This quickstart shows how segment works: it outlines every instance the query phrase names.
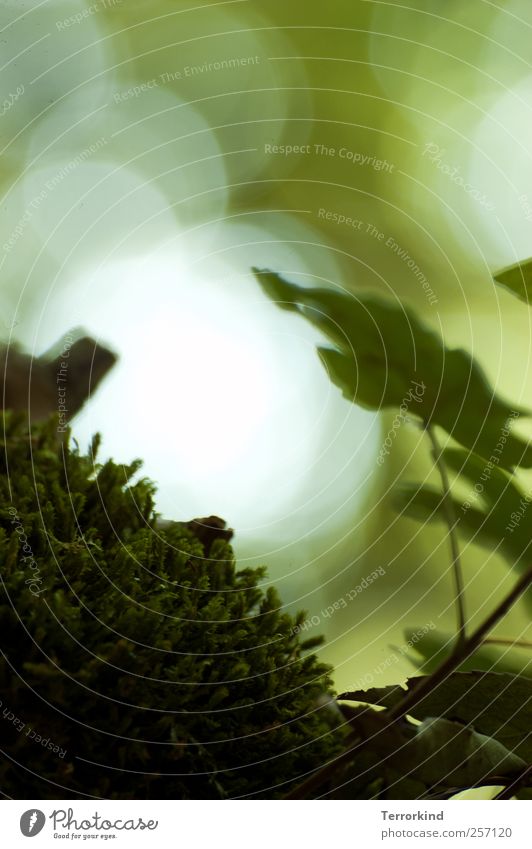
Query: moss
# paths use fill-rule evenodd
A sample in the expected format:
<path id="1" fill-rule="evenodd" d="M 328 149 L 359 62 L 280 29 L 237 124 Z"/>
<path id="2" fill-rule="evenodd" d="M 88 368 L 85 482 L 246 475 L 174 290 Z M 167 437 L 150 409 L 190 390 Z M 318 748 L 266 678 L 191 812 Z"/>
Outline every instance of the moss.
<path id="1" fill-rule="evenodd" d="M 55 419 L 26 431 L 22 418 L 6 412 L 0 458 L 0 554 L 1 576 L 0 744 L 6 756 L 0 768 L 0 790 L 13 798 L 232 798 L 242 796 L 273 798 L 283 795 L 300 776 L 316 768 L 340 749 L 342 736 L 337 715 L 330 706 L 330 669 L 311 655 L 299 639 L 296 626 L 304 621 L 304 611 L 294 618 L 283 612 L 276 590 L 266 584 L 264 569 L 237 569 L 226 531 L 204 545 L 190 523 L 157 528 L 153 484 L 137 477 L 140 464 L 96 463 L 97 437 L 86 456 L 70 441 L 58 442 Z"/>

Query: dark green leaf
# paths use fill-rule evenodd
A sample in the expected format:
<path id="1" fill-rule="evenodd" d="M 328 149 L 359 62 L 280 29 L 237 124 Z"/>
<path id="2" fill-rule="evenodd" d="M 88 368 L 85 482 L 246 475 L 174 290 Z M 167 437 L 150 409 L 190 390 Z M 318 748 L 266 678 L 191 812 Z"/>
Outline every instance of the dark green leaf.
<path id="1" fill-rule="evenodd" d="M 369 688 L 365 690 L 347 691 L 336 696 L 338 700 L 352 701 L 379 706 L 390 707 L 395 705 L 405 693 L 404 688 L 399 685 L 389 685 L 379 688 Z"/>
<path id="2" fill-rule="evenodd" d="M 527 303 L 531 303 L 532 285 L 532 258 L 521 262 L 517 263 L 499 271 L 494 277 L 495 281 L 523 301 Z"/>
<path id="3" fill-rule="evenodd" d="M 403 305 L 385 301 L 368 295 L 356 297 L 341 290 L 300 287 L 267 270 L 254 270 L 266 294 L 282 308 L 301 314 L 327 337 L 334 347 L 319 347 L 320 357 L 331 378 L 347 399 L 369 409 L 400 408 L 428 423 L 440 425 L 462 445 L 489 459 L 502 443 L 498 464 L 508 469 L 516 465 L 532 466 L 532 447 L 510 432 L 504 431 L 511 418 L 528 412 L 509 405 L 494 393 L 479 366 L 466 350 L 446 348 L 439 336 L 424 325 Z"/>
<path id="4" fill-rule="evenodd" d="M 487 776 L 495 774 L 500 776 L 517 774 L 526 767 L 525 761 L 511 752 L 499 741 L 489 736 L 479 733 L 460 723 L 440 718 L 427 718 L 418 728 L 417 735 L 408 746 L 413 750 L 410 756 L 416 765 L 415 770 L 416 777 L 431 786 L 470 787 L 484 780 Z M 404 752 L 403 756 L 408 756 L 408 752 Z"/>
<path id="5" fill-rule="evenodd" d="M 478 732 L 493 737 L 509 750 L 528 762 L 532 761 L 532 679 L 503 673 L 483 672 L 457 672 L 448 676 L 443 683 L 437 686 L 410 711 L 411 715 L 420 720 L 437 716 L 470 725 Z M 398 704 L 405 694 L 404 689 L 387 687 L 370 689 L 364 696 L 364 691 L 344 694 L 344 698 L 381 705 L 389 708 Z M 406 692 L 411 691 L 420 681 L 426 678 L 408 678 Z"/>
<path id="6" fill-rule="evenodd" d="M 352 759 L 336 774 L 334 798 L 422 798 L 447 791 L 451 793 L 483 782 L 489 776 L 517 776 L 527 767 L 525 761 L 508 750 L 501 742 L 460 723 L 441 718 L 427 717 L 418 727 L 406 720 L 390 722 L 386 712 L 357 707 L 349 721 L 360 742 L 352 748 Z M 386 688 L 388 699 L 400 698 L 402 690 L 394 695 L 393 688 Z M 378 691 L 371 691 L 371 698 L 378 698 Z"/>

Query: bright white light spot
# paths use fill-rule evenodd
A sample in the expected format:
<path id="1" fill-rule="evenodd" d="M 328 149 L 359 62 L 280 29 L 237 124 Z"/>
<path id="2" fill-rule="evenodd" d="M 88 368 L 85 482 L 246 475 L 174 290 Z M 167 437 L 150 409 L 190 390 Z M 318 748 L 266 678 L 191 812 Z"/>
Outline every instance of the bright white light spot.
<path id="1" fill-rule="evenodd" d="M 120 354 L 120 361 L 74 424 L 74 435 L 84 447 L 96 430 L 103 434 L 103 455 L 126 462 L 138 456 L 144 459 L 143 473 L 158 484 L 157 508 L 166 517 L 180 519 L 217 513 L 242 533 L 275 522 L 277 534 L 306 533 L 350 502 L 357 485 L 372 465 L 377 438 L 375 417 L 344 402 L 325 374 L 315 350 L 319 338 L 315 330 L 292 314 L 280 310 L 265 298 L 250 271 L 235 270 L 219 261 L 209 270 L 185 261 L 182 252 L 112 264 L 72 290 L 55 313 L 54 329 L 81 324 Z"/>

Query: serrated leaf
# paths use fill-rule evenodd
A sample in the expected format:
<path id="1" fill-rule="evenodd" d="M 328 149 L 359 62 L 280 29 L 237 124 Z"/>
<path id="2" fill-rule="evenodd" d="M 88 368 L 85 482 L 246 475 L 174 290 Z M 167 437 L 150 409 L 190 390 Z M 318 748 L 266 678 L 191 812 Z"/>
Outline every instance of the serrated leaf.
<path id="1" fill-rule="evenodd" d="M 532 286 L 532 259 L 528 259 L 505 268 L 495 274 L 494 279 L 497 283 L 506 289 L 521 300 L 528 304 L 531 304 Z"/>
<path id="2" fill-rule="evenodd" d="M 390 707 L 397 703 L 405 693 L 404 688 L 399 685 L 389 685 L 379 688 L 369 688 L 365 690 L 345 691 L 337 696 L 338 701 L 352 701 L 379 706 Z"/>
<path id="3" fill-rule="evenodd" d="M 499 776 L 519 774 L 526 766 L 525 761 L 510 751 L 499 741 L 489 736 L 476 732 L 472 728 L 459 723 L 440 718 L 431 717 L 424 720 L 417 730 L 416 738 L 409 745 L 414 749 L 416 766 L 414 776 L 432 786 L 470 787 L 495 774 Z"/>
<path id="4" fill-rule="evenodd" d="M 527 764 L 523 759 L 509 751 L 501 742 L 462 723 L 438 717 L 428 717 L 417 726 L 405 720 L 390 723 L 386 711 L 360 708 L 351 708 L 350 724 L 361 742 L 352 748 L 352 759 L 343 772 L 336 776 L 338 787 L 335 798 L 358 798 L 371 796 L 369 786 L 375 783 L 375 795 L 386 798 L 419 798 L 449 790 L 453 793 L 481 782 L 491 775 L 513 776 L 521 773 Z M 401 699 L 402 688 L 388 687 L 386 699 Z M 372 701 L 378 700 L 378 690 L 370 691 Z"/>
<path id="5" fill-rule="evenodd" d="M 425 422 L 439 425 L 465 447 L 489 458 L 494 452 L 511 417 L 528 414 L 525 410 L 510 406 L 495 394 L 478 364 L 465 349 L 448 349 L 439 336 L 420 322 L 417 317 L 402 305 L 382 300 L 370 295 L 355 296 L 339 289 L 306 288 L 290 283 L 270 270 L 254 270 L 265 293 L 282 308 L 301 314 L 327 337 L 334 347 L 319 347 L 320 357 L 332 380 L 349 400 L 369 409 L 397 408 L 406 405 L 409 415 L 415 415 Z M 516 465 L 532 466 L 532 447 L 510 432 L 505 437 L 498 464 L 508 469 Z"/>
<path id="6" fill-rule="evenodd" d="M 528 762 L 532 762 L 532 679 L 503 673 L 483 672 L 456 672 L 446 677 L 445 681 L 434 689 L 409 711 L 410 715 L 420 720 L 437 716 L 470 725 L 478 732 L 493 737 L 509 750 Z M 425 676 L 408 679 L 406 689 L 398 687 L 374 688 L 368 691 L 359 691 L 343 695 L 350 699 L 379 705 L 390 708 L 398 704 L 402 698 L 423 680 L 427 680 Z"/>

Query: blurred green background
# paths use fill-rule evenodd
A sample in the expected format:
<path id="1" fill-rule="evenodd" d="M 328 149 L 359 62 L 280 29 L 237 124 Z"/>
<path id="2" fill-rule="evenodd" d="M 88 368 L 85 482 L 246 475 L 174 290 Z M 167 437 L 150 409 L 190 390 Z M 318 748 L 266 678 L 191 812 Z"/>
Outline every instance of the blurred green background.
<path id="1" fill-rule="evenodd" d="M 355 294 L 371 290 L 409 304 L 450 343 L 473 351 L 502 395 L 527 407 L 532 394 L 529 360 L 531 332 L 529 311 L 492 284 L 491 271 L 532 254 L 532 99 L 530 42 L 532 9 L 526 0 L 485 4 L 482 0 L 379 2 L 359 0 L 190 3 L 173 0 L 96 0 L 91 4 L 49 1 L 43 4 L 3 3 L 0 12 L 3 105 L 0 126 L 1 336 L 39 355 L 73 326 L 82 326 L 119 352 L 120 364 L 73 428 L 83 445 L 96 429 L 103 433 L 103 451 L 118 460 L 145 457 L 145 473 L 160 483 L 159 508 L 170 519 L 218 513 L 236 530 L 236 551 L 241 563 L 266 563 L 288 606 L 307 608 L 315 630 L 328 636 L 321 655 L 335 665 L 337 688 L 344 689 L 369 674 L 377 685 L 400 679 L 413 670 L 406 657 L 404 629 L 427 626 L 452 631 L 451 579 L 444 528 L 423 527 L 396 515 L 389 502 L 397 480 L 422 480 L 430 471 L 428 447 L 416 427 L 404 424 L 383 467 L 374 462 L 394 414 L 378 416 L 351 407 L 328 382 L 313 348 L 319 337 L 295 317 L 279 311 L 263 297 L 249 269 L 253 265 L 270 267 L 299 282 L 336 283 Z M 469 547 L 464 553 L 471 615 L 479 619 L 513 578 L 494 554 Z M 498 631 L 506 636 L 526 636 L 527 618 L 516 610 Z M 386 572 L 361 592 L 352 591 L 379 566 Z"/>

